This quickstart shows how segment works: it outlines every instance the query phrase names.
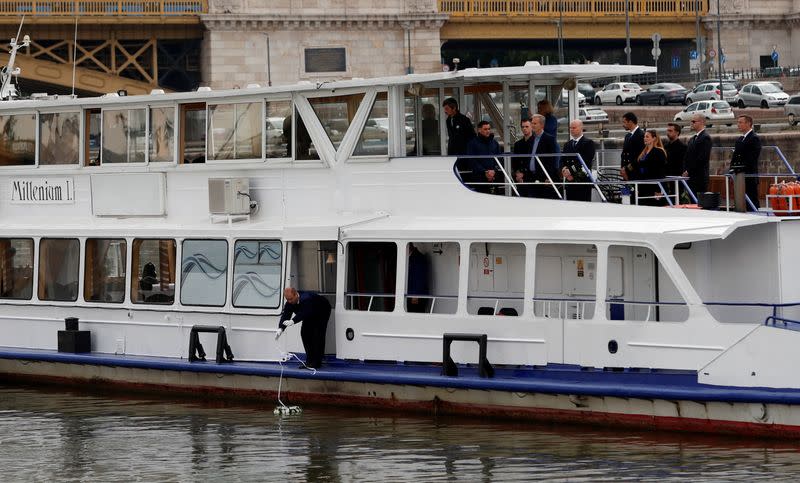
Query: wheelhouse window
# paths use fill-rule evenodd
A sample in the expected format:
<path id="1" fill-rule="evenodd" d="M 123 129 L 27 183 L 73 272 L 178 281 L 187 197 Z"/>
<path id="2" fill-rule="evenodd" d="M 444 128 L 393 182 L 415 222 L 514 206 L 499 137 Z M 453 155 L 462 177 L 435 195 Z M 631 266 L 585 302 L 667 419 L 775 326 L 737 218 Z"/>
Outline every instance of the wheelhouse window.
<path id="1" fill-rule="evenodd" d="M 41 301 L 76 301 L 78 296 L 79 274 L 80 242 L 76 239 L 42 239 L 40 243 L 39 258 L 39 277 L 38 296 Z"/>
<path id="2" fill-rule="evenodd" d="M 172 162 L 174 158 L 174 119 L 175 107 L 154 107 L 150 109 L 149 140 L 149 162 Z"/>
<path id="3" fill-rule="evenodd" d="M 39 115 L 39 165 L 77 165 L 79 161 L 79 150 L 80 112 L 64 112 L 62 113 L 44 113 Z"/>
<path id="4" fill-rule="evenodd" d="M 354 156 L 384 156 L 388 155 L 389 124 L 388 112 L 387 95 L 386 91 L 378 93 L 365 125 L 361 133 L 357 144 L 353 153 Z"/>
<path id="5" fill-rule="evenodd" d="M 206 103 L 193 103 L 180 105 L 180 158 L 184 164 L 199 163 L 205 163 L 206 149 Z"/>
<path id="6" fill-rule="evenodd" d="M 36 115 L 32 113 L 24 114 L 4 115 L 0 116 L 0 133 L 2 133 L 2 137 L 0 137 L 0 166 L 8 166 L 31 165 L 35 165 L 35 151 Z"/>
<path id="7" fill-rule="evenodd" d="M 441 154 L 440 113 L 441 102 L 439 100 L 438 89 L 425 89 L 419 97 L 406 97 L 406 121 L 405 125 L 406 147 L 410 156 L 428 156 Z M 413 110 L 413 114 L 409 114 L 409 103 Z"/>
<path id="8" fill-rule="evenodd" d="M 306 126 L 298 111 L 295 108 L 294 122 L 293 124 L 295 128 L 288 135 L 284 134 L 295 147 L 294 154 L 294 159 L 299 160 L 320 160 L 319 155 L 309 134 Z"/>
<path id="9" fill-rule="evenodd" d="M 590 319 L 594 317 L 596 301 L 597 267 L 597 249 L 595 245 L 583 244 L 539 244 L 536 249 L 535 277 L 534 282 L 534 313 L 536 317 L 567 319 Z"/>
<path id="10" fill-rule="evenodd" d="M 173 304 L 175 291 L 176 247 L 175 239 L 134 239 L 132 249 L 132 270 L 134 275 L 131 286 L 131 299 L 134 303 L 157 304 Z"/>
<path id="11" fill-rule="evenodd" d="M 490 315 L 517 316 L 523 313 L 523 302 L 525 278 L 525 245 L 518 243 L 503 243 L 475 242 L 470 245 L 469 278 L 469 285 L 467 305 L 468 313 L 474 315 Z"/>
<path id="12" fill-rule="evenodd" d="M 340 96 L 333 96 L 318 98 L 311 98 L 309 101 L 333 145 L 337 150 L 364 96 L 363 92 L 356 94 Z"/>
<path id="13" fill-rule="evenodd" d="M 187 240 L 183 242 L 181 272 L 181 304 L 186 305 L 213 306 L 224 306 L 226 297 L 226 283 L 228 246 L 225 240 Z"/>
<path id="14" fill-rule="evenodd" d="M 395 306 L 395 293 L 397 258 L 397 245 L 392 242 L 350 242 L 348 246 L 346 300 L 347 310 L 387 312 L 393 311 Z"/>
<path id="15" fill-rule="evenodd" d="M 87 239 L 85 244 L 84 299 L 88 302 L 122 303 L 125 299 L 126 265 L 127 246 L 125 239 Z"/>
<path id="16" fill-rule="evenodd" d="M 265 121 L 266 143 L 266 158 L 290 158 L 292 155 L 291 148 L 292 120 L 292 103 L 288 100 L 266 101 L 266 116 Z"/>
<path id="17" fill-rule="evenodd" d="M 208 159 L 215 160 L 257 159 L 262 157 L 261 103 L 242 103 L 234 104 L 208 105 L 208 130 L 207 137 L 209 141 L 208 152 Z"/>
<path id="18" fill-rule="evenodd" d="M 84 163 L 88 166 L 100 166 L 101 132 L 101 109 L 88 109 L 84 111 L 85 117 L 85 131 L 87 134 L 84 139 Z"/>
<path id="19" fill-rule="evenodd" d="M 33 280 L 33 267 L 34 245 L 32 239 L 0 238 L 0 298 L 5 299 L 30 300 L 32 296 Z"/>
<path id="20" fill-rule="evenodd" d="M 240 240 L 235 243 L 234 250 L 234 257 L 232 303 L 234 307 L 261 308 L 276 308 L 280 306 L 281 295 L 282 245 L 280 241 L 274 240 Z"/>
<path id="21" fill-rule="evenodd" d="M 144 163 L 147 149 L 146 130 L 146 109 L 128 109 L 114 110 L 108 109 L 102 111 L 102 121 L 103 119 L 101 162 L 105 164 L 120 163 Z"/>
<path id="22" fill-rule="evenodd" d="M 458 243 L 452 242 L 414 242 L 407 244 L 407 254 L 408 258 L 406 278 L 405 311 L 412 313 L 425 313 L 452 314 L 456 313 L 458 299 L 460 247 Z"/>
<path id="23" fill-rule="evenodd" d="M 687 320 L 689 313 L 687 305 L 659 260 L 650 248 L 634 246 L 611 245 L 608 252 L 607 317 L 611 320 L 619 320 L 657 322 L 681 322 Z"/>

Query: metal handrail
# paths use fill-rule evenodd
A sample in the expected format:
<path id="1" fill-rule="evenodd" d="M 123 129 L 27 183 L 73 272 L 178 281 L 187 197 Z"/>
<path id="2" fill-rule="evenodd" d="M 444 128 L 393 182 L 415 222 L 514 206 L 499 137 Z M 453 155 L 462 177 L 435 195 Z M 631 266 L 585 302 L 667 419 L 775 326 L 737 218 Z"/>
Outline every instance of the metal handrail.
<path id="1" fill-rule="evenodd" d="M 343 295 L 346 297 L 350 297 L 351 299 L 355 297 L 369 297 L 368 307 L 365 311 L 370 312 L 373 302 L 375 298 L 395 298 L 395 293 L 365 293 L 351 292 L 347 292 Z M 349 309 L 352 310 L 352 301 Z"/>
<path id="2" fill-rule="evenodd" d="M 83 16 L 130 16 L 134 17 L 149 16 L 197 16 L 208 12 L 208 0 L 82 0 L 76 1 L 54 0 L 0 0 L 0 16 L 27 16 L 40 17 Z"/>
<path id="3" fill-rule="evenodd" d="M 432 314 L 434 310 L 437 299 L 458 299 L 458 295 L 418 295 L 405 293 L 405 298 L 406 300 L 414 298 L 421 299 L 431 299 L 432 301 L 430 308 L 428 311 L 429 314 Z"/>
<path id="4" fill-rule="evenodd" d="M 626 15 L 625 2 L 619 1 L 572 0 L 567 2 L 559 0 L 438 0 L 438 11 L 454 17 L 529 17 L 533 16 L 540 17 L 597 17 Z M 691 2 L 680 0 L 670 0 L 655 2 L 644 0 L 628 0 L 628 12 L 631 17 L 662 17 L 685 18 L 690 15 L 693 19 L 696 12 L 704 17 L 708 12 L 707 2 Z"/>

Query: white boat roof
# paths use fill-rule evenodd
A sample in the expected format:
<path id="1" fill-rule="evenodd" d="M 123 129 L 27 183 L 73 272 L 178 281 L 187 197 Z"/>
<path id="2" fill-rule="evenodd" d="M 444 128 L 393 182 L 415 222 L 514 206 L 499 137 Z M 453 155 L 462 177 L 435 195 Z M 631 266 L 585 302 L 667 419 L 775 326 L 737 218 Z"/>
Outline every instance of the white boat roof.
<path id="1" fill-rule="evenodd" d="M 267 87 L 250 87 L 241 89 L 212 90 L 177 93 L 82 98 L 74 99 L 63 97 L 56 100 L 17 100 L 0 103 L 0 109 L 23 109 L 56 106 L 60 107 L 84 105 L 101 106 L 108 104 L 119 105 L 131 103 L 180 101 L 259 96 L 284 93 L 339 89 L 374 87 L 385 87 L 414 84 L 435 84 L 443 86 L 482 83 L 498 83 L 506 81 L 512 83 L 539 82 L 543 85 L 549 84 L 553 85 L 570 78 L 580 81 L 601 78 L 635 75 L 655 72 L 656 68 L 652 66 L 630 65 L 575 64 L 561 65 L 534 65 L 528 62 L 528 65 L 515 67 L 481 68 L 471 68 L 456 71 L 381 77 L 376 78 L 321 81 L 316 82 L 304 81 L 295 84 Z"/>

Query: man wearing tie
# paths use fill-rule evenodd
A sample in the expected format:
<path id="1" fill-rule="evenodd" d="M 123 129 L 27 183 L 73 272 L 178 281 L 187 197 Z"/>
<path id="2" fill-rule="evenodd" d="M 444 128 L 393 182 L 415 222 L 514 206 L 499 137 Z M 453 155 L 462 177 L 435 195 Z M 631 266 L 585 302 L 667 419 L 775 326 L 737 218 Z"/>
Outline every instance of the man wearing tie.
<path id="1" fill-rule="evenodd" d="M 752 128 L 753 122 L 752 116 L 744 115 L 740 115 L 737 119 L 737 126 L 742 135 L 736 142 L 730 168 L 732 172 L 743 172 L 747 175 L 758 175 L 758 162 L 761 150 L 761 144 L 760 140 Z M 758 188 L 759 178 L 754 176 L 745 178 L 745 192 L 757 210 L 760 206 Z"/>
<path id="2" fill-rule="evenodd" d="M 516 183 L 547 183 L 539 186 L 526 185 L 520 188 L 520 195 L 530 197 L 549 198 L 553 199 L 558 198 L 555 189 L 548 179 L 547 173 L 554 182 L 559 181 L 558 172 L 558 160 L 556 156 L 546 156 L 559 153 L 559 149 L 555 138 L 544 132 L 544 116 L 535 113 L 529 121 L 523 121 L 523 126 L 527 122 L 530 122 L 532 133 L 529 138 L 518 141 L 514 146 L 514 154 L 522 154 L 526 156 L 517 156 L 513 158 L 512 169 Z M 523 127 L 523 135 L 526 129 Z"/>
<path id="3" fill-rule="evenodd" d="M 707 192 L 709 178 L 709 162 L 712 145 L 712 141 L 705 129 L 705 117 L 696 113 L 692 118 L 690 126 L 695 133 L 689 140 L 684 161 L 685 170 L 682 175 L 689 178 L 688 183 L 689 187 L 695 194 Z"/>
<path id="4" fill-rule="evenodd" d="M 575 119 L 569 123 L 570 140 L 565 143 L 562 151 L 564 155 L 570 154 L 572 156 L 562 156 L 562 162 L 561 177 L 567 182 L 590 182 L 590 178 L 575 154 L 579 154 L 588 169 L 592 169 L 595 152 L 595 143 L 583 134 L 583 121 Z M 592 185 L 579 185 L 575 186 L 565 187 L 565 198 L 569 200 L 591 201 Z"/>
<path id="5" fill-rule="evenodd" d="M 628 131 L 624 139 L 621 156 L 621 167 L 625 167 L 629 165 L 633 165 L 641 153 L 644 149 L 644 131 L 638 125 L 638 117 L 632 112 L 626 112 L 622 118 L 622 125 Z"/>

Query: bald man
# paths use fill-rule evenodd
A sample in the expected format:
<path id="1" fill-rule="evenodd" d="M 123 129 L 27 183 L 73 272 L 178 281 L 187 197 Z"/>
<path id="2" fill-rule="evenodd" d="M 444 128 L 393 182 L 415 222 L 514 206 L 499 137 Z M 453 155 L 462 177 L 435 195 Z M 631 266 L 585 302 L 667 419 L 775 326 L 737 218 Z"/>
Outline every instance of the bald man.
<path id="1" fill-rule="evenodd" d="M 594 141 L 584 135 L 582 120 L 574 119 L 569 124 L 570 140 L 565 143 L 562 150 L 562 162 L 561 177 L 568 182 L 590 182 L 590 178 L 575 154 L 579 154 L 588 169 L 592 169 L 596 149 Z M 565 188 L 566 200 L 591 201 L 592 185 L 578 185 Z"/>
<path id="2" fill-rule="evenodd" d="M 325 298 L 314 292 L 306 291 L 298 291 L 292 287 L 287 287 L 284 291 L 285 305 L 279 321 L 278 327 L 281 332 L 289 325 L 303 322 L 301 329 L 301 336 L 306 354 L 306 367 L 315 369 L 321 366 L 324 353 L 326 329 L 331 310 L 331 306 Z M 291 324 L 287 321 L 291 320 Z"/>

